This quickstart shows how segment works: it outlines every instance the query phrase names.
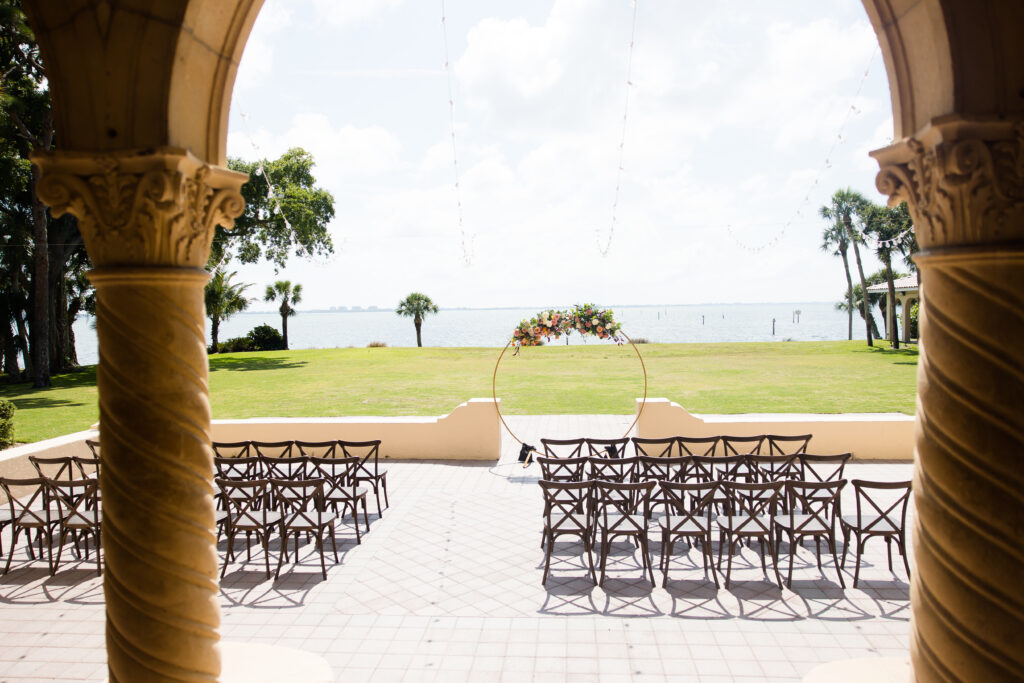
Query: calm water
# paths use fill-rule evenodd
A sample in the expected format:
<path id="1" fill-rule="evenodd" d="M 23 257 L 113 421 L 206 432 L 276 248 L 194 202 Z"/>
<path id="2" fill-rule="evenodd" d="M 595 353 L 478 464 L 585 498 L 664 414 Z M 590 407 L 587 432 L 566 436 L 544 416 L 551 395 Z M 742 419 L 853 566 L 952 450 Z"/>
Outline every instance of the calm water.
<path id="1" fill-rule="evenodd" d="M 842 340 L 847 338 L 847 317 L 830 303 L 782 303 L 778 304 L 711 304 L 654 307 L 644 306 L 618 306 L 613 309 L 625 332 L 632 338 L 644 337 L 651 342 L 705 342 Z M 289 319 L 289 342 L 292 349 L 350 347 L 364 347 L 372 341 L 383 341 L 389 346 L 415 346 L 415 331 L 411 319 L 401 318 L 391 311 L 373 312 L 302 312 Z M 536 315 L 538 308 L 445 310 L 427 318 L 423 325 L 423 341 L 426 346 L 500 347 L 506 343 L 519 320 Z M 265 323 L 280 329 L 280 316 L 275 313 L 241 313 L 221 324 L 220 341 L 244 335 L 255 326 Z M 89 318 L 80 317 L 74 326 L 79 360 L 83 364 L 92 364 L 98 361 L 96 337 Z M 855 321 L 855 334 L 863 334 L 863 324 L 859 319 Z M 570 344 L 584 343 L 578 335 L 572 335 Z M 801 310 L 800 323 L 794 322 L 794 310 Z M 772 318 L 776 320 L 774 337 L 772 333 Z M 587 343 L 603 343 L 589 337 Z"/>

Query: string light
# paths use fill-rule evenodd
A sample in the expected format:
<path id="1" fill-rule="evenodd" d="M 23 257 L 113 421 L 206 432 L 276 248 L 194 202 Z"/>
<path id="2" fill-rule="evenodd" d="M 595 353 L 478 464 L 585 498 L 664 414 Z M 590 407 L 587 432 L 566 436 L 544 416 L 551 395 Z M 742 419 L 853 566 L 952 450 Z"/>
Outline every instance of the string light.
<path id="1" fill-rule="evenodd" d="M 602 257 L 607 257 L 610 250 L 617 221 L 617 212 L 624 166 L 624 155 L 626 134 L 628 123 L 630 96 L 633 85 L 632 78 L 632 67 L 636 30 L 637 8 L 638 4 L 637 0 L 632 0 L 632 16 L 627 64 L 625 99 L 621 133 L 618 149 L 618 160 L 613 200 L 611 212 L 611 220 L 606 240 L 602 246 L 600 229 L 595 230 L 598 248 Z"/>
<path id="2" fill-rule="evenodd" d="M 845 142 L 844 131 L 851 118 L 862 113 L 861 109 L 855 106 L 880 49 L 876 46 L 862 75 L 855 93 L 828 151 L 821 166 L 817 172 L 801 202 L 790 219 L 786 221 L 774 236 L 767 241 L 759 245 L 751 246 L 743 242 L 730 225 L 726 227 L 734 242 L 741 248 L 752 253 L 758 253 L 764 250 L 778 245 L 788 230 L 798 218 L 803 218 L 803 210 L 809 202 L 813 191 L 819 184 L 826 171 L 832 169 L 832 158 L 838 146 Z"/>
<path id="3" fill-rule="evenodd" d="M 445 1 L 441 0 L 441 20 L 444 48 L 444 69 L 447 81 L 450 130 L 454 177 L 454 190 L 456 199 L 458 227 L 464 265 L 471 266 L 473 261 L 473 254 L 475 235 L 467 235 L 464 224 L 463 206 L 461 198 L 460 177 L 456 139 L 454 101 L 451 70 L 449 64 L 449 51 L 447 31 Z"/>
<path id="4" fill-rule="evenodd" d="M 272 208 L 272 214 L 281 216 L 288 231 L 292 232 L 292 226 L 283 208 L 278 194 L 262 162 L 263 152 L 248 128 L 249 114 L 240 110 L 239 115 L 242 121 L 242 131 L 253 150 L 258 160 L 254 175 L 263 178 L 267 185 L 267 196 Z M 332 251 L 329 256 L 318 258 L 316 253 L 306 253 L 306 260 L 315 266 L 322 268 L 330 266 L 337 260 L 339 251 L 347 239 L 343 237 L 341 245 Z"/>

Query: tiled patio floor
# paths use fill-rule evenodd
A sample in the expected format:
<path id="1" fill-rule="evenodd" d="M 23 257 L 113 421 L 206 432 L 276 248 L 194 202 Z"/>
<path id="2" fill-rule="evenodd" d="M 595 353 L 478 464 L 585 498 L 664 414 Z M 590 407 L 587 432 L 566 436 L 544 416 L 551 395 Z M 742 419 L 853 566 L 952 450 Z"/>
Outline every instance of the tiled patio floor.
<path id="1" fill-rule="evenodd" d="M 644 581 L 629 544 L 617 546 L 603 591 L 584 578 L 577 547 L 561 543 L 547 588 L 541 587 L 540 505 L 536 465 L 526 471 L 513 462 L 518 445 L 507 438 L 500 464 L 417 462 L 389 463 L 391 506 L 379 520 L 371 513 L 371 530 L 357 547 L 348 527 L 338 533 L 340 560 L 322 581 L 318 557 L 310 544 L 301 547 L 301 565 L 285 569 L 277 582 L 265 580 L 259 553 L 251 563 L 230 565 L 222 587 L 223 639 L 280 645 L 318 653 L 330 662 L 338 681 L 437 681 L 798 680 L 819 662 L 856 657 L 905 656 L 908 648 L 909 588 L 898 557 L 895 576 L 888 571 L 882 541 L 868 545 L 859 589 L 840 590 L 830 561 L 821 577 L 808 547 L 799 554 L 791 591 L 764 579 L 755 552 L 746 548 L 735 562 L 732 590 L 716 590 L 699 569 L 681 557 L 673 566 L 667 590 Z M 105 680 L 102 584 L 87 564 L 70 562 L 52 579 L 42 567 L 22 566 L 0 580 L 0 681 Z M 631 417 L 512 417 L 511 427 L 531 444 L 542 436 L 621 436 Z M 893 480 L 910 478 L 910 464 L 853 464 L 847 476 Z"/>

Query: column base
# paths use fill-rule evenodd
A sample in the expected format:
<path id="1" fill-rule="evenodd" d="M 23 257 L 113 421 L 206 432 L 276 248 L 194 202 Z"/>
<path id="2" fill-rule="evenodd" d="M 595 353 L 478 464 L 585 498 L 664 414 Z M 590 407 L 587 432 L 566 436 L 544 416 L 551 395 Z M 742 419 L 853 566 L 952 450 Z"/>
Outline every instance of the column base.
<path id="1" fill-rule="evenodd" d="M 802 678 L 802 683 L 862 683 L 866 681 L 873 683 L 906 683 L 913 680 L 910 658 L 908 657 L 872 658 L 838 660 L 819 665 Z"/>
<path id="2" fill-rule="evenodd" d="M 305 683 L 330 683 L 335 680 L 335 676 L 326 660 L 318 655 L 290 648 L 270 645 L 222 641 L 219 645 L 222 657 L 221 683 L 279 683 L 283 681 L 301 681 Z"/>

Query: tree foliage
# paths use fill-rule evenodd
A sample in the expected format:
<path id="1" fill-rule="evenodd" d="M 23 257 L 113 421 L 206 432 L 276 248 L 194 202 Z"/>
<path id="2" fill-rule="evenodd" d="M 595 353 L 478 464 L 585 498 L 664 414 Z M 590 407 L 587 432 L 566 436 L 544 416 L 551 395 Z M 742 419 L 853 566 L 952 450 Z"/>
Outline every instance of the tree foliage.
<path id="1" fill-rule="evenodd" d="M 312 171 L 315 164 L 312 154 L 300 148 L 292 148 L 276 160 L 245 161 L 235 158 L 228 159 L 228 166 L 233 170 L 249 174 L 249 181 L 240 189 L 246 204 L 245 212 L 236 219 L 232 230 L 217 226 L 211 253 L 211 263 L 219 264 L 235 259 L 243 263 L 255 263 L 261 260 L 271 261 L 281 269 L 291 253 L 300 257 L 333 254 L 333 243 L 327 227 L 335 215 L 333 195 L 316 185 Z M 269 193 L 268 178 L 273 187 L 273 198 Z"/>
<path id="2" fill-rule="evenodd" d="M 211 351 L 216 353 L 219 349 L 219 324 L 233 315 L 247 309 L 250 301 L 244 295 L 245 290 L 252 284 L 233 282 L 237 272 L 227 272 L 222 266 L 218 266 L 213 271 L 204 291 L 206 313 L 211 322 Z"/>
<path id="3" fill-rule="evenodd" d="M 438 306 L 426 295 L 418 292 L 413 292 L 400 302 L 396 309 L 396 313 L 401 316 L 412 317 L 417 337 L 417 346 L 422 347 L 421 329 L 423 320 L 426 315 L 432 313 L 436 314 L 439 310 Z"/>
<path id="4" fill-rule="evenodd" d="M 296 314 L 293 304 L 301 303 L 302 291 L 302 284 L 293 284 L 288 280 L 279 280 L 267 286 L 265 294 L 265 301 L 271 301 L 280 300 L 279 312 L 282 318 L 282 326 L 283 348 L 288 349 L 287 319 Z"/>

